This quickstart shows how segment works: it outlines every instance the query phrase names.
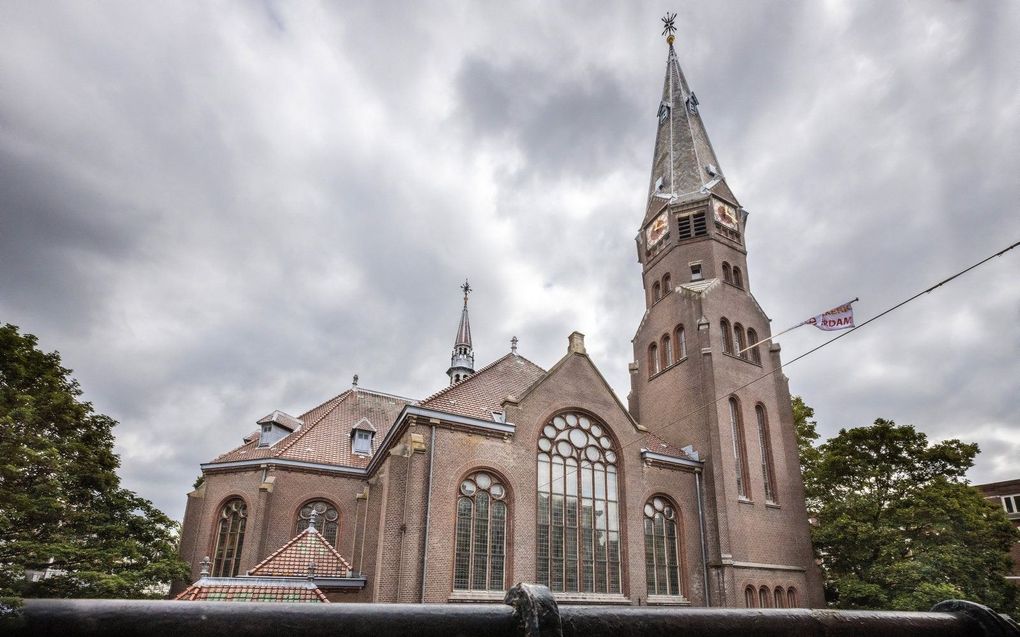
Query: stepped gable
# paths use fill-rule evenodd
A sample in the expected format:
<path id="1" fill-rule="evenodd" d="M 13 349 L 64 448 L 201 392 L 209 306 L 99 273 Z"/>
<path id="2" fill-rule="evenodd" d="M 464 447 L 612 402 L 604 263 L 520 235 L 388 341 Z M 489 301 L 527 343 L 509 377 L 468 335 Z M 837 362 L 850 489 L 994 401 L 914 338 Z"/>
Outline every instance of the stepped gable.
<path id="1" fill-rule="evenodd" d="M 384 438 L 404 406 L 418 404 L 415 400 L 358 387 L 346 391 L 303 414 L 300 419 L 305 422 L 304 426 L 269 447 L 258 447 L 258 434 L 247 438 L 245 444 L 214 459 L 215 463 L 270 458 L 275 458 L 353 467 L 365 467 L 371 459 L 353 454 L 351 448 L 351 432 L 355 425 L 365 419 L 375 428 L 380 439 Z"/>
<path id="2" fill-rule="evenodd" d="M 279 577 L 307 577 L 309 573 L 309 564 L 315 562 L 314 576 L 318 578 L 336 578 L 349 577 L 351 566 L 325 539 L 314 527 L 308 527 L 249 571 L 247 576 L 260 577 L 274 576 Z"/>
<path id="3" fill-rule="evenodd" d="M 519 397 L 533 384 L 545 376 L 546 371 L 525 358 L 515 353 L 509 353 L 461 381 L 439 391 L 423 400 L 421 406 L 430 409 L 458 415 L 487 420 L 493 420 L 492 412 L 502 410 L 502 403 L 510 396 Z"/>
<path id="4" fill-rule="evenodd" d="M 315 603 L 330 603 L 322 591 L 311 582 L 296 582 L 277 579 L 251 580 L 239 578 L 204 578 L 190 586 L 174 599 L 178 601 L 262 602 Z"/>

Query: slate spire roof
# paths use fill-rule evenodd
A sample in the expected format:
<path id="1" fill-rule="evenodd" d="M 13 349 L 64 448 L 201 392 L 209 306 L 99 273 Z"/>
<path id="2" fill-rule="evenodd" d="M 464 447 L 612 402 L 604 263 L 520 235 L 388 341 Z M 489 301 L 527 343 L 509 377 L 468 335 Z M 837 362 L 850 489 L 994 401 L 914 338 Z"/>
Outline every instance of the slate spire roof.
<path id="1" fill-rule="evenodd" d="M 465 346 L 472 349 L 472 341 L 468 310 L 468 295 L 472 291 L 466 280 L 461 290 L 464 290 L 463 307 L 461 316 L 454 345 L 455 348 L 459 346 Z"/>
<path id="2" fill-rule="evenodd" d="M 649 187 L 649 204 L 646 222 L 655 215 L 666 201 L 688 198 L 699 193 L 710 192 L 739 205 L 726 183 L 702 120 L 696 95 L 690 88 L 680 66 L 674 46 L 670 38 L 662 96 L 657 113 L 658 124 Z"/>

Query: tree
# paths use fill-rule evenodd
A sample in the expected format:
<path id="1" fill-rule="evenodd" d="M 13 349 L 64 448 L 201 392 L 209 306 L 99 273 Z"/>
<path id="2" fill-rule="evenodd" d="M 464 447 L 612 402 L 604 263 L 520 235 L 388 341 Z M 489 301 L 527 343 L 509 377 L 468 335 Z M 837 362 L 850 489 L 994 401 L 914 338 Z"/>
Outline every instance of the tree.
<path id="1" fill-rule="evenodd" d="M 0 595 L 79 597 L 154 597 L 171 580 L 185 577 L 188 569 L 176 553 L 178 525 L 148 501 L 121 487 L 116 471 L 120 460 L 113 450 L 114 419 L 95 413 L 91 404 L 81 400 L 82 390 L 56 352 L 40 352 L 35 336 L 20 334 L 18 328 L 8 324 L 0 327 L 0 538 Z M 25 578 L 25 569 L 46 570 L 57 575 L 32 583 Z"/>
<path id="2" fill-rule="evenodd" d="M 1017 589 L 1004 579 L 1010 569 L 1009 549 L 1020 536 L 1000 508 L 965 483 L 964 476 L 979 450 L 977 446 L 952 439 L 930 445 L 925 435 L 911 426 L 902 426 L 879 418 L 872 426 L 847 429 L 813 450 L 818 454 L 806 464 L 805 482 L 810 507 L 818 522 L 812 529 L 812 539 L 826 579 L 827 598 L 838 608 L 926 610 L 939 600 L 961 598 L 977 601 L 1001 611 L 1015 611 Z M 806 423 L 813 412 L 808 408 L 802 412 Z"/>

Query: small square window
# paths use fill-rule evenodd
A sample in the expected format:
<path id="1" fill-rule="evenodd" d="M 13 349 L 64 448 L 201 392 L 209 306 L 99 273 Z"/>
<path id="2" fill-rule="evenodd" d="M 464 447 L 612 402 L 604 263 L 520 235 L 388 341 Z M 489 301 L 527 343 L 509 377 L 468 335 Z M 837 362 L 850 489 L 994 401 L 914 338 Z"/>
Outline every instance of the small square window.
<path id="1" fill-rule="evenodd" d="M 356 430 L 353 443 L 353 452 L 359 454 L 371 454 L 371 443 L 372 436 L 371 432 L 360 430 Z"/>
<path id="2" fill-rule="evenodd" d="M 699 263 L 695 264 L 691 264 L 691 281 L 698 281 L 703 280 L 702 269 L 702 265 Z"/>
<path id="3" fill-rule="evenodd" d="M 1015 513 L 1016 511 L 1014 504 L 1014 498 L 1017 496 L 1003 496 L 1002 500 L 1005 509 L 1007 513 Z"/>

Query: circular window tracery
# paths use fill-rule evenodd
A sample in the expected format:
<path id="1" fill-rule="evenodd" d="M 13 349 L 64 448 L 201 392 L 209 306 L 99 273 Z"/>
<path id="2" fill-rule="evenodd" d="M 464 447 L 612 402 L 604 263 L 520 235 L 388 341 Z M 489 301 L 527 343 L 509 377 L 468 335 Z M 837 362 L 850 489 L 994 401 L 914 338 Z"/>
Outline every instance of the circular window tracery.
<path id="1" fill-rule="evenodd" d="M 460 496 L 457 503 L 457 521 L 455 535 L 455 553 L 454 590 L 502 590 L 504 586 L 505 572 L 507 505 L 505 501 L 507 490 L 496 476 L 483 470 L 466 477 L 459 485 Z"/>
<path id="2" fill-rule="evenodd" d="M 308 528 L 313 512 L 315 513 L 315 528 L 331 545 L 336 546 L 338 537 L 339 514 L 336 508 L 330 503 L 322 500 L 307 503 L 299 510 L 298 517 L 295 527 L 295 535 Z"/>

